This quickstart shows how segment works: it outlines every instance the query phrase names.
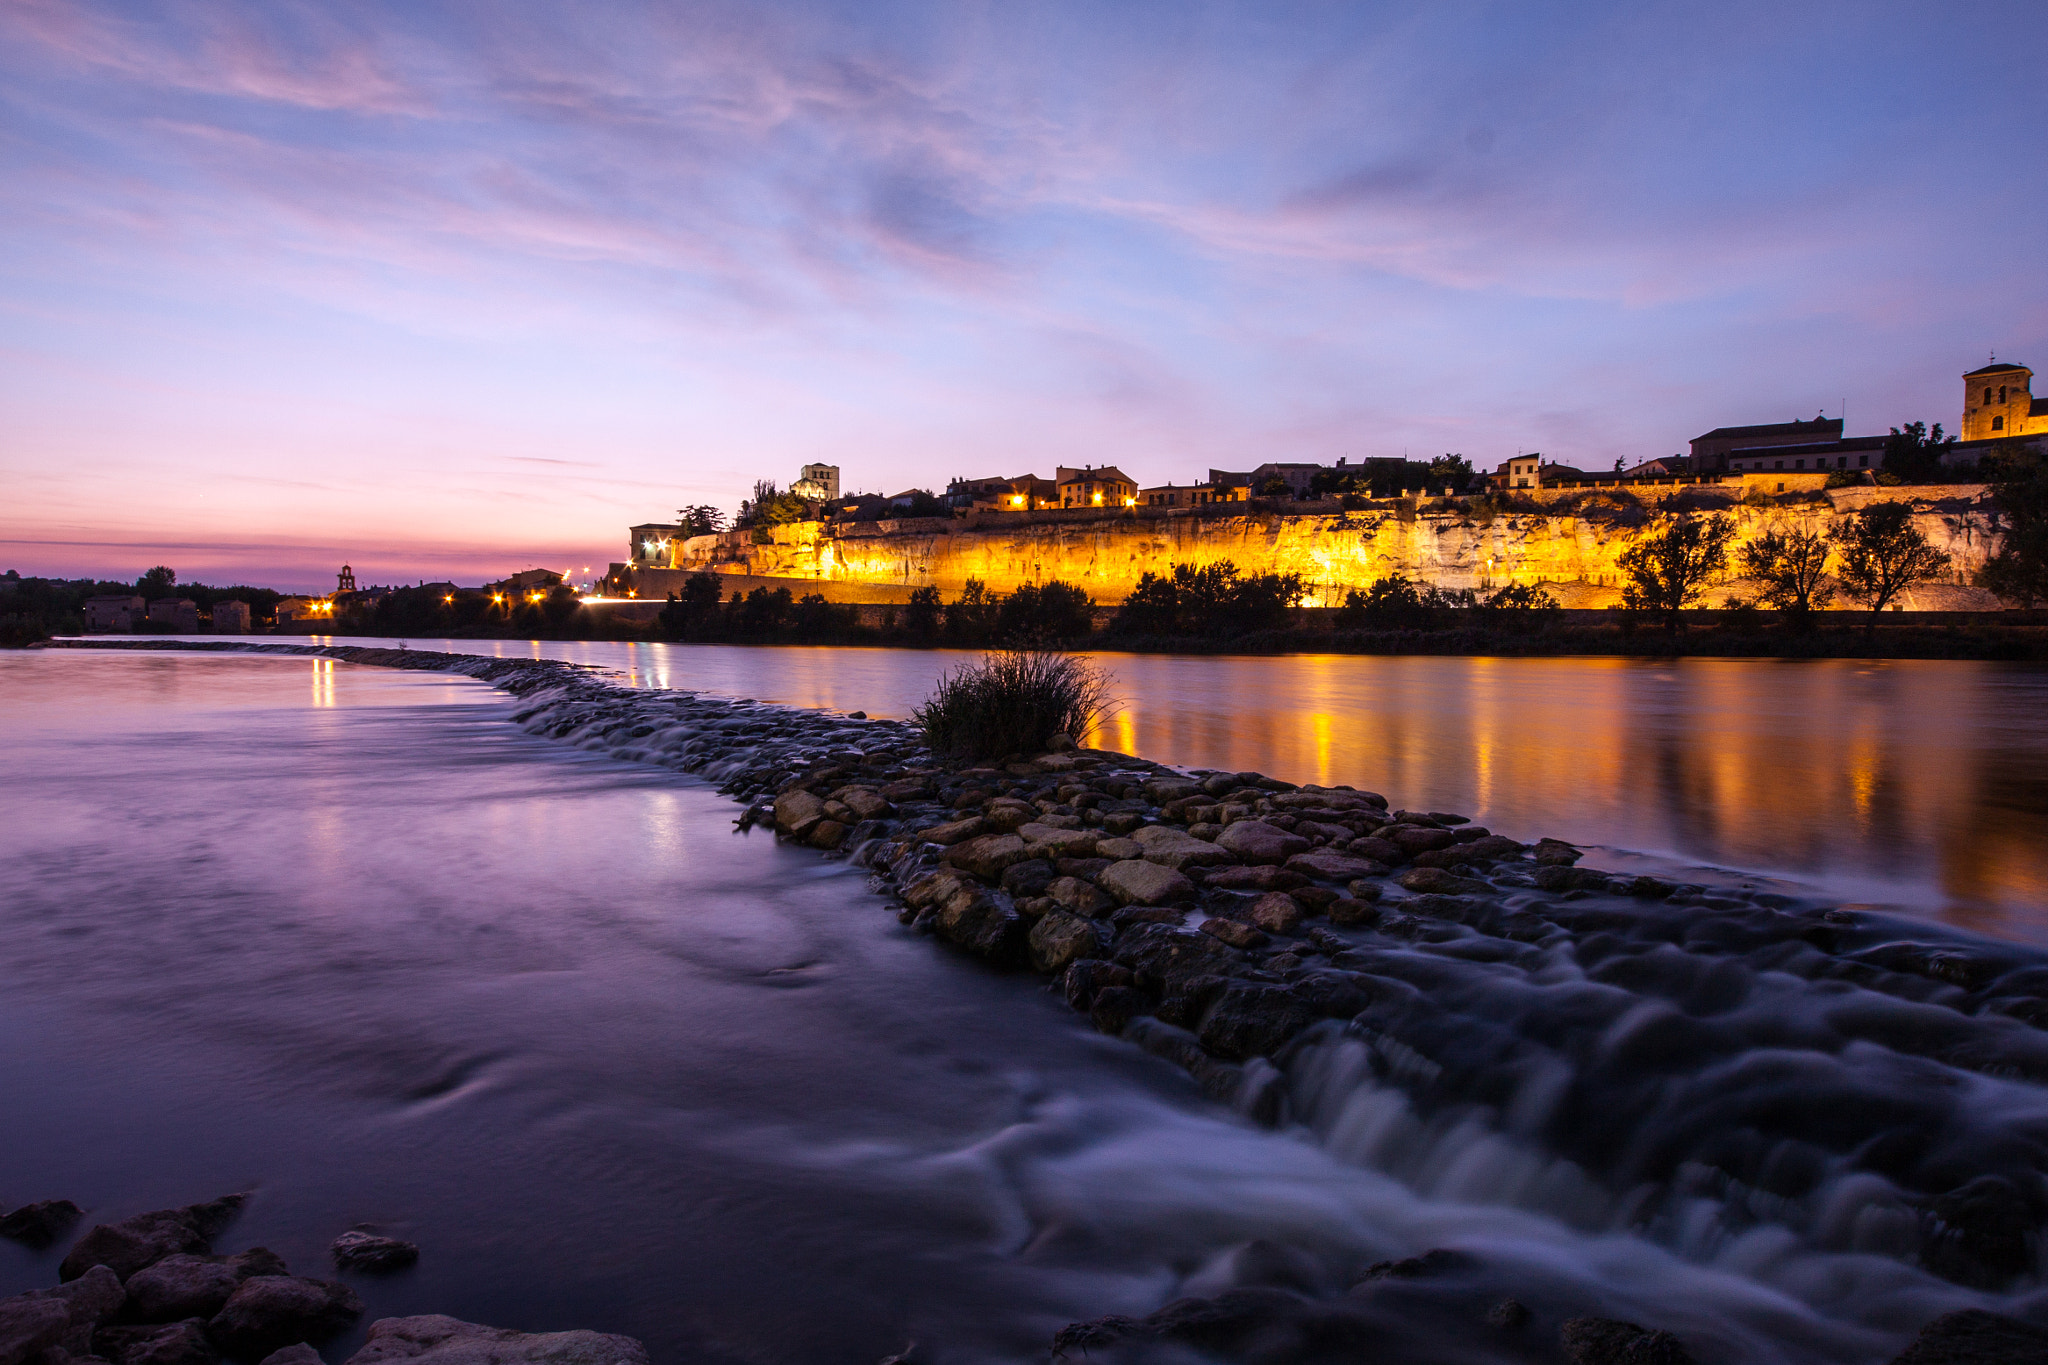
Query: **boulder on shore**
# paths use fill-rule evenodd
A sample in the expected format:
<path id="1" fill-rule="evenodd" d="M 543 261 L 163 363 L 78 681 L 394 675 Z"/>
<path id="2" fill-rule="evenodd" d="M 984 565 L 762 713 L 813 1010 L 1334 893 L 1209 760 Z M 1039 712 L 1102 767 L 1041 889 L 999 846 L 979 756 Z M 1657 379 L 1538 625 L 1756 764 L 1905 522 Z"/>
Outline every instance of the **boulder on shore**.
<path id="1" fill-rule="evenodd" d="M 1312 845 L 1307 838 L 1259 820 L 1241 820 L 1226 826 L 1216 840 L 1216 844 L 1247 863 L 1266 865 L 1282 864 L 1289 858 L 1308 851 Z"/>
<path id="2" fill-rule="evenodd" d="M 60 1278 L 67 1281 L 78 1278 L 96 1265 L 106 1265 L 123 1280 L 172 1254 L 184 1253 L 209 1254 L 213 1238 L 228 1226 L 245 1202 L 245 1196 L 237 1194 L 181 1208 L 148 1212 L 114 1223 L 94 1226 L 72 1247 L 60 1265 Z"/>
<path id="3" fill-rule="evenodd" d="M 2001 1365 L 2021 1361 L 2048 1361 L 2048 1329 L 1979 1308 L 1948 1313 L 1928 1323 L 1892 1365 Z"/>
<path id="4" fill-rule="evenodd" d="M 531 1334 L 464 1322 L 442 1314 L 380 1319 L 371 1325 L 366 1345 L 349 1359 L 348 1365 L 381 1365 L 385 1362 L 417 1361 L 435 1365 L 650 1365 L 645 1347 L 634 1338 L 585 1330 Z"/>
<path id="5" fill-rule="evenodd" d="M 125 1314 L 129 1319 L 147 1323 L 169 1323 L 191 1318 L 210 1318 L 220 1311 L 243 1281 L 258 1275 L 287 1275 L 286 1262 L 265 1248 L 256 1248 L 229 1258 L 180 1253 L 167 1257 L 130 1277 L 126 1289 Z"/>
<path id="6" fill-rule="evenodd" d="M 59 1199 L 41 1201 L 18 1207 L 0 1218 L 0 1236 L 34 1248 L 47 1247 L 80 1218 L 83 1211 L 71 1201 Z"/>
<path id="7" fill-rule="evenodd" d="M 362 1314 L 362 1304 L 352 1289 L 341 1283 L 287 1275 L 256 1276 L 242 1282 L 208 1325 L 208 1332 L 227 1354 L 256 1361 L 280 1348 L 298 1342 L 317 1341 L 345 1329 Z"/>
<path id="8" fill-rule="evenodd" d="M 1124 904 L 1145 906 L 1188 903 L 1194 899 L 1195 889 L 1192 883 L 1178 872 L 1155 862 L 1143 860 L 1124 860 L 1112 864 L 1100 872 L 1096 879 L 1098 884 Z"/>

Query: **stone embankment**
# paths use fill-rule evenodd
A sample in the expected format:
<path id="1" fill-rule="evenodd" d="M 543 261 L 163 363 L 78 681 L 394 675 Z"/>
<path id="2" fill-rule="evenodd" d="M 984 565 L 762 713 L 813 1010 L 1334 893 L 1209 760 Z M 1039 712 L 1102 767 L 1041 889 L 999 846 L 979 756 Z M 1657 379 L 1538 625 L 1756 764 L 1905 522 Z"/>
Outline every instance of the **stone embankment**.
<path id="1" fill-rule="evenodd" d="M 615 756 L 701 774 L 746 806 L 738 821 L 871 868 L 906 924 L 1002 969 L 1036 971 L 1094 1024 L 1184 1068 L 1213 1098 L 1252 1118 L 1346 1143 L 1383 1172 L 1425 1188 L 1449 1166 L 1497 1172 L 1480 1197 L 1522 1206 L 1591 1233 L 1628 1230 L 1703 1259 L 1725 1240 L 1769 1227 L 1775 1256 L 1887 1257 L 1916 1288 L 1897 1302 L 1955 1306 L 1902 1361 L 2009 1359 L 1971 1341 L 2048 1342 L 2048 1332 L 1974 1307 L 2037 1277 L 2048 1211 L 2048 1147 L 2036 1118 L 2048 1057 L 2048 954 L 1748 889 L 1595 871 L 1569 843 L 1496 834 L 1453 812 L 1406 810 L 1374 791 L 1296 785 L 1253 772 L 1190 772 L 1053 738 L 1049 752 L 969 767 L 937 761 L 912 725 L 698 694 L 631 690 L 570 664 L 304 645 L 288 652 L 476 676 L 516 695 L 525 728 Z M 1380 1332 L 1399 1295 L 1427 1286 L 1434 1331 L 1471 1335 L 1471 1351 L 1590 1361 L 1687 1359 L 1670 1332 L 1607 1319 L 1597 1298 L 1501 1283 L 1483 1254 L 1448 1249 L 1371 1267 L 1348 1267 L 1274 1248 L 1248 1256 L 1229 1292 L 1063 1331 L 1063 1351 L 1162 1340 L 1281 1362 L 1325 1359 L 1327 1343 Z M 1903 1336 L 1929 1314 L 1889 1326 Z"/>
<path id="2" fill-rule="evenodd" d="M 331 1340 L 354 1325 L 364 1313 L 361 1299 L 347 1282 L 292 1275 L 283 1259 L 262 1246 L 226 1256 L 213 1254 L 213 1245 L 247 1203 L 244 1195 L 231 1195 L 200 1204 L 145 1213 L 90 1229 L 63 1256 L 59 1286 L 0 1300 L 0 1365 L 215 1365 L 224 1358 L 253 1365 L 322 1365 L 314 1344 Z M 455 1365 L 649 1365 L 644 1347 L 631 1338 L 582 1331 L 532 1335 L 430 1315 L 378 1319 L 348 1365 L 403 1361 Z M 338 1271 L 382 1275 L 413 1264 L 417 1246 L 357 1229 L 340 1235 L 330 1249 Z M 0 1219 L 0 1234 L 39 1248 L 56 1242 L 82 1215 L 68 1200 L 27 1205 Z"/>

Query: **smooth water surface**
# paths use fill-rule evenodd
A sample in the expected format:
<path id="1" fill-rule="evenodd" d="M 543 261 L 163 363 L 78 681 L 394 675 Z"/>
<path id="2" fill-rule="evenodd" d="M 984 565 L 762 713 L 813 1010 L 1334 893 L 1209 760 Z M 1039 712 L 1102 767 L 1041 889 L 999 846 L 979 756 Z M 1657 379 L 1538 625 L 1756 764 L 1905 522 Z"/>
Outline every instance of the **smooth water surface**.
<path id="1" fill-rule="evenodd" d="M 1901 908 L 1985 933 L 2048 943 L 2048 667 L 1963 661 L 1530 659 L 1351 655 L 1241 657 L 1099 654 L 1124 705 L 1093 742 L 1160 761 L 1380 791 L 1405 808 L 1460 812 L 1515 838 L 1555 837 L 1596 848 L 1792 879 L 1799 891 Z M 567 642 L 410 641 L 414 647 L 571 660 L 612 668 L 634 685 L 694 689 L 895 717 L 910 715 L 942 672 L 977 656 L 948 651 Z"/>

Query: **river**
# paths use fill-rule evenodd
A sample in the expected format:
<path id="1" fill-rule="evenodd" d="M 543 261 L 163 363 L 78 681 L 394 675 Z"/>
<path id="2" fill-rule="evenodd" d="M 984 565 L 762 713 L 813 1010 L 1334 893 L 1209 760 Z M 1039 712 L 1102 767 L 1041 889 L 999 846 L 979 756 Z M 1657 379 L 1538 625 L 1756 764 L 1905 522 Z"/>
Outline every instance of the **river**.
<path id="1" fill-rule="evenodd" d="M 641 1336 L 659 1361 L 876 1360 L 916 1342 L 920 1362 L 1034 1361 L 1059 1325 L 1222 1285 L 1235 1251 L 1264 1238 L 1343 1267 L 1447 1245 L 1482 1250 L 1515 1282 L 1683 1330 L 1707 1360 L 1885 1360 L 1920 1321 L 1963 1303 L 2039 1312 L 2033 1279 L 2004 1292 L 1963 1291 L 1866 1245 L 1802 1251 L 1769 1225 L 1742 1239 L 1665 1236 L 1557 1212 L 1560 1185 L 1516 1176 L 1528 1154 L 1465 1140 L 1454 1171 L 1389 1138 L 1398 1115 L 1358 1111 L 1271 1132 L 1203 1100 L 1178 1070 L 1089 1028 L 1033 977 L 997 975 L 900 927 L 854 868 L 732 828 L 733 806 L 694 779 L 532 736 L 513 723 L 510 699 L 468 679 L 245 654 L 34 652 L 0 655 L 0 1040 L 0 1203 L 68 1196 L 106 1218 L 244 1189 L 255 1195 L 225 1246 L 267 1245 L 310 1274 L 338 1231 L 368 1222 L 423 1244 L 415 1272 L 362 1286 L 372 1317 L 428 1311 L 533 1330 L 583 1326 Z M 1628 859 L 1874 902 L 2007 939 L 2041 941 L 2048 674 L 1998 665 L 1106 657 L 1126 704 L 1101 741 L 1169 761 L 1371 787 L 1414 807 L 1459 810 L 1511 835 L 1569 837 Z M 614 667 L 625 681 L 901 716 L 957 656 L 879 651 L 459 642 L 455 650 L 539 654 Z M 1980 1095 L 1984 1123 L 2037 1124 L 2044 1091 L 2000 1081 Z M 55 1261 L 0 1242 L 0 1293 L 49 1283 Z M 1445 1359 L 1417 1339 L 1384 1359 Z"/>

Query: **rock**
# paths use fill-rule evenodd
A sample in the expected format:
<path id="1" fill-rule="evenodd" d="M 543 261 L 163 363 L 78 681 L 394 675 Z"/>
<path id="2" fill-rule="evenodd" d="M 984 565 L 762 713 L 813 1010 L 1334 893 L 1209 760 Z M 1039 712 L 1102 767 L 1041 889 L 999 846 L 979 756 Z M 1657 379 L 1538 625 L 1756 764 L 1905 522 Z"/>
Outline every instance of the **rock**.
<path id="1" fill-rule="evenodd" d="M 1485 1320 L 1488 1326 L 1505 1331 L 1517 1330 L 1527 1325 L 1533 1316 L 1530 1308 L 1510 1296 L 1502 1300 L 1489 1309 Z"/>
<path id="2" fill-rule="evenodd" d="M 1367 836 L 1350 841 L 1346 848 L 1353 855 L 1374 860 L 1382 864 L 1391 865 L 1404 861 L 1406 856 L 1402 849 L 1391 841 L 1374 836 Z"/>
<path id="3" fill-rule="evenodd" d="M 1163 805 L 1169 802 L 1200 794 L 1199 784 L 1193 780 L 1174 777 L 1155 777 L 1144 781 L 1143 788 L 1145 798 L 1156 805 Z"/>
<path id="4" fill-rule="evenodd" d="M 1014 910 L 997 902 L 986 892 L 977 887 L 962 887 L 936 912 L 935 923 L 940 934 L 964 949 L 995 961 L 1007 961 L 1019 956 L 1026 932 L 1023 920 Z"/>
<path id="5" fill-rule="evenodd" d="M 1308 839 L 1260 820 L 1239 820 L 1227 826 L 1217 837 L 1217 845 L 1235 855 L 1244 862 L 1263 865 L 1284 863 L 1289 857 L 1308 851 L 1311 843 Z"/>
<path id="6" fill-rule="evenodd" d="M 1126 836 L 1146 823 L 1145 816 L 1141 813 L 1133 811 L 1120 811 L 1104 816 L 1102 827 L 1107 834 L 1117 837 Z"/>
<path id="7" fill-rule="evenodd" d="M 1261 946 L 1268 941 L 1265 934 L 1252 926 L 1232 920 L 1221 918 L 1209 918 L 1200 925 L 1200 930 L 1235 948 L 1246 949 Z"/>
<path id="8" fill-rule="evenodd" d="M 1031 859 L 1037 855 L 1020 836 L 1012 834 L 985 834 L 951 846 L 943 857 L 943 861 L 986 881 L 995 881 L 1008 866 Z"/>
<path id="9" fill-rule="evenodd" d="M 1016 833 L 1031 847 L 1033 857 L 1041 856 L 1053 858 L 1090 856 L 1095 850 L 1098 837 L 1093 831 L 1082 829 L 1063 829 L 1041 822 L 1034 822 L 1020 827 Z"/>
<path id="10" fill-rule="evenodd" d="M 931 782 L 925 778 L 904 778 L 888 783 L 882 787 L 879 794 L 890 802 L 898 802 L 915 800 L 928 794 L 931 790 Z"/>
<path id="11" fill-rule="evenodd" d="M 1498 860 L 1519 857 L 1527 851 L 1527 846 L 1513 839 L 1498 835 L 1487 835 L 1462 846 L 1462 851 L 1473 857 L 1490 860 Z"/>
<path id="12" fill-rule="evenodd" d="M 1236 1061 L 1274 1052 L 1289 1039 L 1316 1021 L 1313 1013 L 1302 1000 L 1284 987 L 1233 980 L 1214 998 L 1195 1033 L 1205 1048 L 1219 1056 Z"/>
<path id="13" fill-rule="evenodd" d="M 1695 1365 L 1693 1359 L 1678 1339 L 1669 1332 L 1648 1329 L 1624 1321 L 1582 1316 L 1565 1322 L 1560 1331 L 1560 1342 L 1567 1357 L 1576 1365 Z"/>
<path id="14" fill-rule="evenodd" d="M 1035 858 L 1010 865 L 1002 874 L 999 885 L 1014 898 L 1032 898 L 1045 893 L 1057 876 L 1053 863 L 1043 858 Z"/>
<path id="15" fill-rule="evenodd" d="M 1047 895 L 1065 910 L 1087 918 L 1099 918 L 1114 908 L 1117 903 L 1110 895 L 1093 884 L 1076 877 L 1058 877 L 1044 888 Z"/>
<path id="16" fill-rule="evenodd" d="M 1931 1206 L 1928 1228 L 1923 1238 L 1922 1258 L 1929 1268 L 1951 1280 L 1976 1288 L 1999 1289 L 2032 1268 L 2034 1259 L 2031 1244 L 2037 1221 L 2025 1195 L 2011 1180 L 1997 1175 L 1983 1175 L 1941 1195 Z"/>
<path id="17" fill-rule="evenodd" d="M 926 875 L 905 888 L 901 894 L 905 905 L 914 910 L 920 910 L 930 906 L 942 904 L 965 884 L 959 874 L 948 871 Z"/>
<path id="18" fill-rule="evenodd" d="M 844 842 L 849 826 L 839 820 L 827 818 L 811 825 L 803 841 L 813 847 L 826 850 L 837 849 Z"/>
<path id="19" fill-rule="evenodd" d="M 780 832 L 801 839 L 826 818 L 825 802 L 811 792 L 798 788 L 780 794 L 774 802 L 776 827 Z"/>
<path id="20" fill-rule="evenodd" d="M 1303 910 L 1300 902 L 1284 892 L 1270 892 L 1254 902 L 1249 913 L 1250 922 L 1259 928 L 1273 934 L 1294 934 L 1303 920 Z"/>
<path id="21" fill-rule="evenodd" d="M 362 1314 L 362 1304 L 352 1289 L 342 1283 L 288 1275 L 254 1276 L 242 1282 L 207 1326 L 208 1333 L 226 1354 L 255 1361 L 284 1346 L 299 1342 L 316 1341 L 340 1332 Z"/>
<path id="22" fill-rule="evenodd" d="M 1376 882 L 1363 879 L 1355 879 L 1348 884 L 1347 889 L 1351 897 L 1357 900 L 1369 902 L 1376 902 L 1382 898 L 1383 888 Z"/>
<path id="23" fill-rule="evenodd" d="M 82 1215 L 82 1210 L 69 1200 L 45 1200 L 18 1207 L 0 1219 L 0 1236 L 37 1248 L 47 1247 L 72 1226 Z"/>
<path id="24" fill-rule="evenodd" d="M 295 1343 L 273 1352 L 262 1360 L 258 1365 L 322 1365 L 322 1358 L 317 1350 L 307 1343 Z"/>
<path id="25" fill-rule="evenodd" d="M 221 1355 L 200 1319 L 194 1318 L 166 1325 L 104 1327 L 94 1337 L 94 1351 L 116 1365 L 215 1365 Z"/>
<path id="26" fill-rule="evenodd" d="M 1178 872 L 1154 862 L 1143 860 L 1124 860 L 1110 865 L 1097 876 L 1098 883 L 1125 905 L 1185 904 L 1194 900 L 1195 889 L 1192 883 Z"/>
<path id="27" fill-rule="evenodd" d="M 1928 1323 L 1892 1365 L 2011 1365 L 2016 1362 L 2048 1362 L 2048 1329 L 1978 1308 L 1950 1312 Z"/>
<path id="28" fill-rule="evenodd" d="M 243 1195 L 231 1195 L 207 1203 L 141 1214 L 117 1223 L 94 1226 L 73 1246 L 60 1265 L 60 1278 L 71 1281 L 97 1265 L 107 1265 L 123 1280 L 165 1257 L 182 1252 L 203 1254 L 211 1251 L 211 1240 L 226 1228 L 246 1200 Z"/>
<path id="29" fill-rule="evenodd" d="M 419 1248 L 413 1243 L 356 1229 L 341 1234 L 330 1246 L 330 1252 L 337 1267 L 342 1270 L 372 1273 L 388 1273 L 410 1266 L 418 1260 Z"/>
<path id="30" fill-rule="evenodd" d="M 289 1273 L 283 1260 L 266 1249 L 258 1248 L 230 1258 L 181 1253 L 167 1257 L 130 1277 L 127 1286 L 126 1315 L 145 1323 L 164 1323 L 190 1318 L 210 1318 L 220 1311 L 242 1281 L 258 1275 L 284 1275 Z"/>
<path id="31" fill-rule="evenodd" d="M 1126 968 L 1115 963 L 1097 959 L 1084 959 L 1071 964 L 1062 977 L 1062 990 L 1070 1006 L 1078 1010 L 1088 1010 L 1097 992 L 1110 987 L 1129 987 L 1132 982 L 1132 973 Z"/>
<path id="32" fill-rule="evenodd" d="M 920 832 L 919 837 L 926 842 L 944 845 L 953 845 L 980 834 L 987 828 L 987 822 L 979 816 L 971 816 L 966 818 L 930 827 Z"/>
<path id="33" fill-rule="evenodd" d="M 1095 856 L 1107 858 L 1113 861 L 1143 858 L 1144 846 L 1132 839 L 1117 837 L 1107 837 L 1096 840 L 1094 851 Z"/>
<path id="34" fill-rule="evenodd" d="M 1102 931 L 1096 922 L 1062 910 L 1056 910 L 1042 918 L 1028 935 L 1028 946 L 1033 966 L 1042 973 L 1059 973 L 1079 960 L 1092 957 L 1102 949 Z"/>
<path id="35" fill-rule="evenodd" d="M 1457 836 L 1449 830 L 1407 826 L 1381 830 L 1375 837 L 1393 843 L 1409 856 L 1426 851 L 1447 848 L 1458 842 Z"/>
<path id="36" fill-rule="evenodd" d="M 1167 826 L 1148 826 L 1135 832 L 1132 837 L 1144 848 L 1143 859 L 1178 871 L 1193 867 L 1202 867 L 1235 862 L 1234 855 L 1217 846 Z"/>
<path id="37" fill-rule="evenodd" d="M 1293 891 L 1308 884 L 1308 877 L 1273 865 L 1221 867 L 1205 874 L 1205 886 L 1220 890 L 1265 892 L 1278 891 Z"/>
<path id="38" fill-rule="evenodd" d="M 861 787 L 845 788 L 834 794 L 834 798 L 844 804 L 861 820 L 882 818 L 891 813 L 893 808 L 889 801 L 873 789 Z"/>
<path id="39" fill-rule="evenodd" d="M 1069 753 L 1075 750 L 1077 746 L 1073 738 L 1064 732 L 1050 735 L 1045 742 L 1046 752 L 1052 754 Z"/>
<path id="40" fill-rule="evenodd" d="M 1473 895 L 1490 895 L 1493 889 L 1490 884 L 1480 880 L 1460 876 L 1445 870 L 1433 867 L 1415 867 L 1398 874 L 1393 880 L 1408 890 L 1422 894 Z"/>
<path id="41" fill-rule="evenodd" d="M 988 832 L 1015 833 L 1025 825 L 1032 823 L 1038 818 L 1039 812 L 1022 802 L 999 800 L 989 804 L 985 809 L 984 816 Z"/>
<path id="42" fill-rule="evenodd" d="M 1380 875 L 1387 869 L 1370 860 L 1335 852 L 1321 850 L 1292 856 L 1286 864 L 1287 869 L 1311 877 L 1332 881 L 1344 882 L 1356 878 Z"/>
<path id="43" fill-rule="evenodd" d="M 0 1300 L 0 1365 L 20 1365 L 47 1349 L 63 1342 L 72 1327 L 72 1316 L 69 1305 L 61 1300 L 29 1295 Z"/>
<path id="44" fill-rule="evenodd" d="M 1111 985 L 1098 991 L 1090 1005 L 1091 1024 L 1099 1031 L 1113 1036 L 1120 1035 L 1130 1020 L 1143 1012 L 1146 1004 L 1145 997 L 1133 987 Z"/>
<path id="45" fill-rule="evenodd" d="M 465 1322 L 441 1315 L 379 1319 L 371 1325 L 365 1346 L 351 1357 L 347 1365 L 378 1365 L 382 1362 L 420 1361 L 438 1365 L 650 1365 L 645 1346 L 631 1337 L 586 1331 L 530 1334 Z"/>

